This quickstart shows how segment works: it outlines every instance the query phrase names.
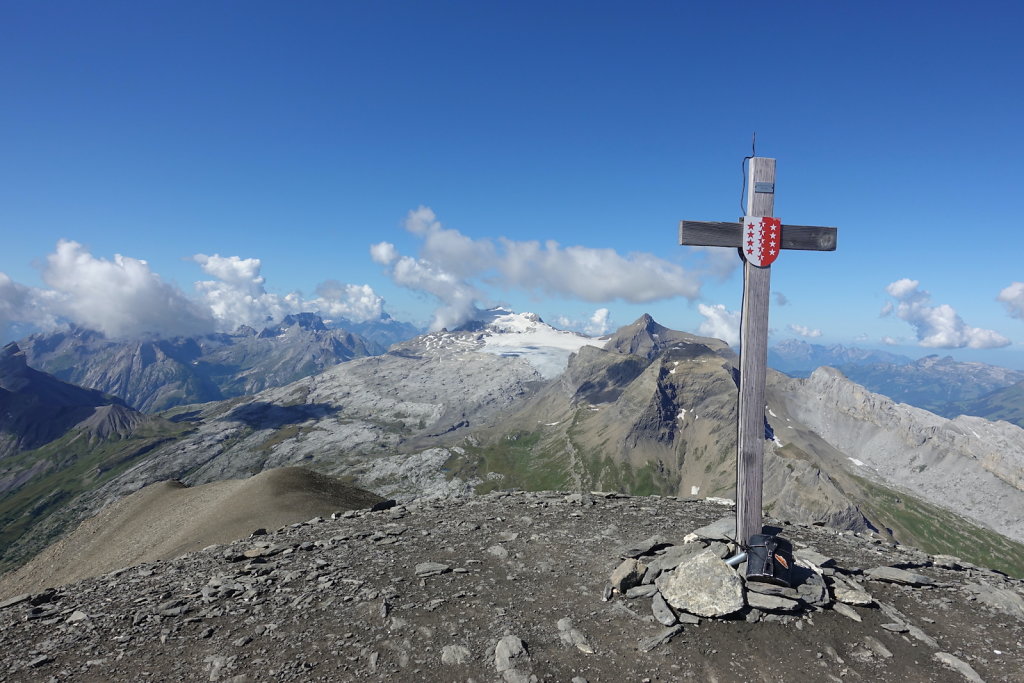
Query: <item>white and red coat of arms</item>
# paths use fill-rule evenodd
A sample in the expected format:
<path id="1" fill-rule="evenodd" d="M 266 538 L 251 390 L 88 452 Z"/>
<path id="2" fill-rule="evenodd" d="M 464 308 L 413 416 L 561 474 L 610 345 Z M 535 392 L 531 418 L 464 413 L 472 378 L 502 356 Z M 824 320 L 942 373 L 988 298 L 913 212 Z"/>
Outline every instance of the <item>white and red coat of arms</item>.
<path id="1" fill-rule="evenodd" d="M 776 259 L 781 249 L 781 219 L 772 217 L 764 217 L 746 216 L 743 221 L 743 241 L 742 252 L 747 261 L 756 266 L 763 267 L 771 265 Z"/>

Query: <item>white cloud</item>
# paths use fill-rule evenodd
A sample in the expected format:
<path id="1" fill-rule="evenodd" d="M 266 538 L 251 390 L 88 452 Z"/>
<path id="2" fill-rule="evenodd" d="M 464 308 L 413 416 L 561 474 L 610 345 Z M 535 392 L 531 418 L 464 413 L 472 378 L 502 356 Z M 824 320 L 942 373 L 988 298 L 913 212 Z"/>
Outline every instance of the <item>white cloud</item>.
<path id="1" fill-rule="evenodd" d="M 453 328 L 473 318 L 477 312 L 476 302 L 483 298 L 483 294 L 474 287 L 456 276 L 425 260 L 403 256 L 396 261 L 391 272 L 392 279 L 401 286 L 431 294 L 443 303 L 435 310 L 430 325 L 430 330 L 438 330 L 444 328 Z"/>
<path id="2" fill-rule="evenodd" d="M 442 302 L 431 328 L 437 329 L 443 319 L 449 326 L 466 322 L 476 309 L 476 303 L 485 297 L 474 280 L 501 287 L 596 302 L 605 302 L 619 299 L 634 303 L 644 303 L 679 296 L 696 299 L 700 288 L 700 278 L 678 265 L 646 253 L 633 253 L 623 256 L 611 249 L 600 249 L 578 246 L 563 247 L 556 242 L 525 241 L 473 239 L 455 230 L 443 228 L 430 208 L 422 206 L 406 215 L 405 229 L 423 240 L 418 258 L 400 257 L 390 243 L 382 242 L 371 246 L 371 255 L 377 263 L 389 266 L 392 279 L 400 285 L 432 294 Z"/>
<path id="3" fill-rule="evenodd" d="M 560 328 L 579 332 L 591 336 L 600 336 L 606 334 L 614 328 L 614 324 L 610 317 L 609 309 L 605 308 L 598 308 L 585 320 L 574 319 L 564 315 L 560 315 L 554 318 L 554 325 Z"/>
<path id="4" fill-rule="evenodd" d="M 259 328 L 270 322 L 276 322 L 289 313 L 312 311 L 331 317 L 343 316 L 356 321 L 381 318 L 384 302 L 369 285 L 346 285 L 330 280 L 318 287 L 318 297 L 307 301 L 298 292 L 282 296 L 266 292 L 260 259 L 198 254 L 191 258 L 215 279 L 196 282 L 198 299 L 189 296 L 174 285 L 164 282 L 144 260 L 118 255 L 111 260 L 95 257 L 76 241 L 60 240 L 54 253 L 48 256 L 42 278 L 50 288 L 30 288 L 15 282 L 0 272 L 0 335 L 17 332 L 23 334 L 69 322 L 99 331 L 110 337 L 171 336 L 204 334 L 216 330 L 232 331 L 244 323 Z"/>
<path id="5" fill-rule="evenodd" d="M 817 338 L 822 336 L 822 331 L 819 329 L 813 329 L 802 325 L 790 324 L 788 327 L 791 331 L 803 337 L 812 338 Z"/>
<path id="6" fill-rule="evenodd" d="M 243 324 L 259 329 L 288 315 L 301 312 L 315 312 L 328 319 L 343 317 L 358 322 L 380 318 L 383 312 L 383 299 L 368 285 L 344 284 L 331 279 L 318 285 L 316 298 L 304 299 L 297 291 L 283 296 L 265 291 L 265 280 L 261 275 L 262 261 L 257 258 L 223 257 L 216 255 L 195 254 L 192 258 L 209 274 L 218 279 L 195 282 L 197 290 L 217 321 L 217 328 L 222 331 L 233 331 Z"/>
<path id="7" fill-rule="evenodd" d="M 610 328 L 609 309 L 605 308 L 598 308 L 590 318 L 588 327 L 584 328 L 586 333 L 592 336 L 599 336 L 607 333 Z"/>
<path id="8" fill-rule="evenodd" d="M 999 292 L 997 300 L 1004 303 L 1009 313 L 1012 317 L 1024 319 L 1024 282 L 1014 282 Z"/>
<path id="9" fill-rule="evenodd" d="M 705 274 L 722 281 L 727 279 L 742 265 L 742 260 L 735 249 L 715 247 L 686 247 L 693 253 L 701 255 L 705 260 L 706 266 L 703 270 Z"/>
<path id="10" fill-rule="evenodd" d="M 902 339 L 889 336 L 883 336 L 881 339 L 882 343 L 891 346 L 899 346 L 905 343 Z"/>
<path id="11" fill-rule="evenodd" d="M 328 280 L 317 286 L 318 297 L 305 302 L 303 310 L 318 311 L 323 317 L 331 319 L 341 317 L 357 322 L 380 319 L 383 314 L 383 299 L 368 285 L 343 284 L 335 280 Z"/>
<path id="12" fill-rule="evenodd" d="M 728 311 L 724 305 L 720 304 L 712 305 L 698 304 L 698 311 L 705 319 L 700 325 L 698 330 L 700 334 L 724 340 L 727 344 L 734 346 L 739 343 L 740 311 Z"/>
<path id="13" fill-rule="evenodd" d="M 557 242 L 547 241 L 542 245 L 537 241 L 518 242 L 502 239 L 504 254 L 498 266 L 503 278 L 503 284 L 528 291 L 539 291 L 549 295 L 567 296 L 593 302 L 603 302 L 619 299 L 633 303 L 645 303 L 677 296 L 693 299 L 699 295 L 700 282 L 694 275 L 685 271 L 682 267 L 646 253 L 632 253 L 624 257 L 611 249 L 600 249 L 577 246 L 561 247 Z"/>
<path id="14" fill-rule="evenodd" d="M 371 257 L 373 261 L 381 265 L 389 265 L 395 261 L 398 257 L 397 251 L 394 245 L 385 241 L 371 245 L 370 250 Z"/>
<path id="15" fill-rule="evenodd" d="M 284 297 L 267 292 L 264 287 L 264 278 L 260 276 L 261 260 L 256 258 L 243 259 L 237 256 L 223 257 L 217 254 L 210 256 L 200 253 L 191 257 L 204 271 L 218 279 L 195 282 L 195 287 L 217 321 L 217 328 L 222 331 L 229 332 L 244 324 L 259 329 L 292 313 L 300 312 L 301 302 L 296 294 Z"/>
<path id="16" fill-rule="evenodd" d="M 421 206 L 407 215 L 404 225 L 409 232 L 423 238 L 420 254 L 420 258 L 447 272 L 459 277 L 468 277 L 476 275 L 492 267 L 495 261 L 495 247 L 489 240 L 475 240 L 464 235 L 456 230 L 444 229 L 432 210 L 428 207 Z"/>
<path id="17" fill-rule="evenodd" d="M 54 253 L 48 256 L 42 279 L 52 288 L 52 293 L 44 296 L 51 312 L 112 337 L 127 337 L 151 334 L 165 335 L 206 333 L 213 329 L 213 319 L 209 312 L 188 297 L 178 288 L 165 282 L 150 269 L 146 261 L 116 254 L 112 261 L 94 257 L 76 241 L 60 240 Z"/>
<path id="18" fill-rule="evenodd" d="M 773 291 L 772 295 L 775 300 L 776 305 L 783 306 L 788 305 L 789 301 L 787 297 L 781 292 Z"/>
<path id="19" fill-rule="evenodd" d="M 44 291 L 25 286 L 12 280 L 7 274 L 0 272 L 0 343 L 20 325 L 28 323 L 40 327 L 52 327 L 57 323 L 51 314 L 45 310 L 45 301 L 47 297 Z"/>
<path id="20" fill-rule="evenodd" d="M 882 315 L 895 314 L 898 318 L 907 322 L 914 328 L 920 346 L 936 348 L 996 348 L 1010 345 L 1010 340 L 994 330 L 978 328 L 967 325 L 952 307 L 946 304 L 930 306 L 931 296 L 929 292 L 919 289 L 919 281 L 904 278 L 887 285 L 886 290 L 896 301 L 887 303 L 882 310 Z"/>

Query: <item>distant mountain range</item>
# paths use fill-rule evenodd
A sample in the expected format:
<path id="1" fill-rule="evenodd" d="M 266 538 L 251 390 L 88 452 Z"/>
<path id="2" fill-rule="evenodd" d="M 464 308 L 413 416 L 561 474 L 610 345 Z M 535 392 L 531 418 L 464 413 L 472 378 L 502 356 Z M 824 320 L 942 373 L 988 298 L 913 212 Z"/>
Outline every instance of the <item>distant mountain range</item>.
<path id="1" fill-rule="evenodd" d="M 556 330 L 535 316 L 504 311 L 466 329 L 425 334 L 394 346 L 386 354 L 352 359 L 286 385 L 226 400 L 165 410 L 146 427 L 81 436 L 83 423 L 50 443 L 17 453 L 1 479 L 12 482 L 4 499 L 19 501 L 3 517 L 8 562 L 18 562 L 76 522 L 153 482 L 171 479 L 197 484 L 247 476 L 275 467 L 298 464 L 336 475 L 386 497 L 450 496 L 499 488 L 621 491 L 689 497 L 733 497 L 735 483 L 736 355 L 724 342 L 663 328 L 647 315 L 602 341 Z M 1024 472 L 1024 429 L 974 418 L 946 419 L 866 391 L 836 372 L 822 370 L 803 380 L 769 372 L 765 473 L 765 509 L 779 519 L 822 522 L 915 544 L 931 552 L 951 552 L 1024 574 L 1024 534 Z M 34 472 L 74 443 L 79 450 L 58 470 Z M 288 326 L 267 332 L 266 339 L 303 333 Z"/>
<path id="2" fill-rule="evenodd" d="M 810 343 L 801 340 L 789 339 L 768 348 L 768 366 L 793 377 L 808 377 L 817 367 L 827 366 L 834 367 L 877 364 L 899 366 L 913 363 L 913 359 L 906 356 L 875 350 L 844 346 L 840 344 L 826 346 Z"/>
<path id="3" fill-rule="evenodd" d="M 328 328 L 317 314 L 303 313 L 285 317 L 281 322 L 258 331 L 244 326 L 234 333 L 152 340 L 115 340 L 83 328 L 32 336 L 18 343 L 31 366 L 68 382 L 118 396 L 131 406 L 145 412 L 154 412 L 180 405 L 225 399 L 250 394 L 320 372 L 338 363 L 361 357 L 383 353 L 386 347 L 372 339 L 346 329 Z M 398 338 L 416 329 L 404 323 L 385 320 L 358 325 L 371 336 L 384 341 Z"/>
<path id="4" fill-rule="evenodd" d="M 839 345 L 828 346 L 816 345 L 797 340 L 788 340 L 769 349 L 769 366 L 793 377 L 808 377 L 818 367 L 828 366 L 838 369 L 848 378 L 873 392 L 885 395 L 895 401 L 915 406 L 946 417 L 955 417 L 962 414 L 978 416 L 993 420 L 1007 420 L 1024 428 L 1024 372 L 977 362 L 961 362 L 947 356 L 930 355 L 917 360 L 894 354 Z"/>

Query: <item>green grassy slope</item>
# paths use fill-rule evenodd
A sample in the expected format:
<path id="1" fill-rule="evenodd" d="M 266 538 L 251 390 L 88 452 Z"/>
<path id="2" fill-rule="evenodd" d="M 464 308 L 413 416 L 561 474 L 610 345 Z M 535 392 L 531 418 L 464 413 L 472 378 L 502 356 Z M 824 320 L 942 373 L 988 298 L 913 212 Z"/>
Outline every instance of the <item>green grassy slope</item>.
<path id="1" fill-rule="evenodd" d="M 5 491 L 0 500 L 0 572 L 20 563 L 55 539 L 57 531 L 35 536 L 28 542 L 21 538 L 41 521 L 83 491 L 96 488 L 124 471 L 147 453 L 190 430 L 190 426 L 158 420 L 153 420 L 139 427 L 130 437 L 106 440 L 90 437 L 88 433 L 74 430 L 40 448 L 23 452 L 0 461 L 0 480 L 27 479 L 22 483 Z"/>

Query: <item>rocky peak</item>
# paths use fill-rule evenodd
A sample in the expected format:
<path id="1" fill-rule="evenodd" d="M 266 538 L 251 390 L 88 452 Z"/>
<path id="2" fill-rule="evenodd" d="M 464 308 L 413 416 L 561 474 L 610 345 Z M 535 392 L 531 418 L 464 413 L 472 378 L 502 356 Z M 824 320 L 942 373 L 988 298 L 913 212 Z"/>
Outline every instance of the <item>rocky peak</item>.
<path id="1" fill-rule="evenodd" d="M 26 355 L 14 341 L 0 349 L 0 387 L 12 391 L 17 391 L 29 381 L 25 374 L 31 369 L 27 367 Z"/>
<path id="2" fill-rule="evenodd" d="M 617 330 L 609 339 L 603 348 L 608 350 L 643 356 L 652 360 L 666 348 L 682 343 L 700 343 L 717 352 L 727 350 L 728 346 L 720 340 L 711 339 L 669 329 L 656 322 L 650 315 L 645 313 L 633 323 Z"/>
<path id="3" fill-rule="evenodd" d="M 265 338 L 279 336 L 294 328 L 313 331 L 326 331 L 327 329 L 319 315 L 314 313 L 306 312 L 305 313 L 291 314 L 284 317 L 281 322 L 276 325 L 266 327 L 259 335 L 260 338 Z"/>

